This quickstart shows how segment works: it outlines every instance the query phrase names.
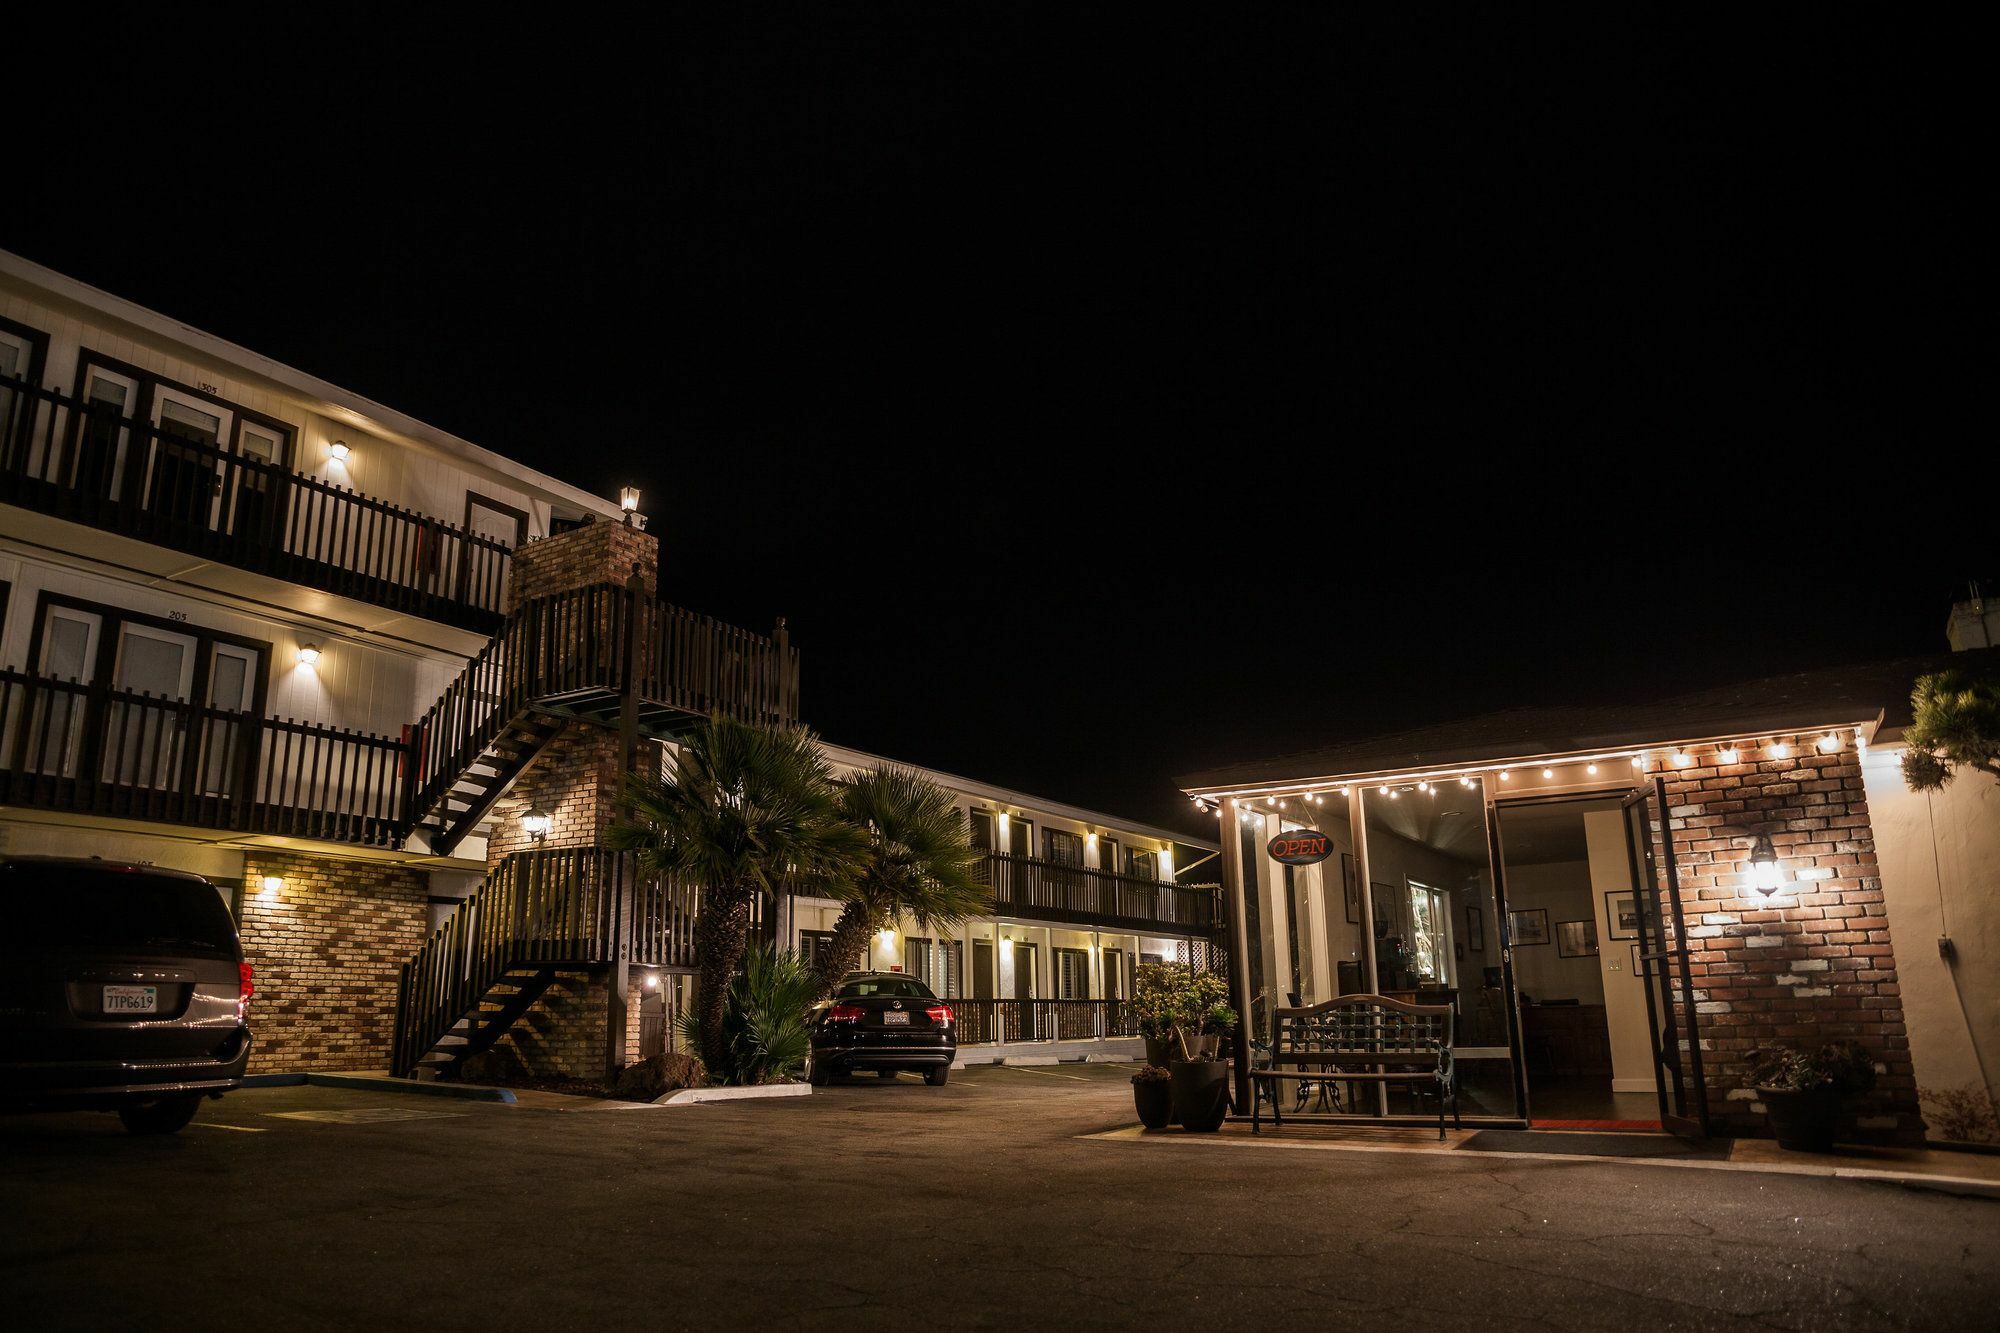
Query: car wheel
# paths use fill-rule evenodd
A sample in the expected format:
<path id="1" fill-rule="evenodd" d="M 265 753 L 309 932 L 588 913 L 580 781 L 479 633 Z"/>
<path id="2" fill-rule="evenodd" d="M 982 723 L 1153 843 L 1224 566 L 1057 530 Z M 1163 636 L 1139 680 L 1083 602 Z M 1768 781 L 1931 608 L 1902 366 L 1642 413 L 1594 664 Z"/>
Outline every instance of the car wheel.
<path id="1" fill-rule="evenodd" d="M 950 1070 L 948 1066 L 928 1069 L 924 1071 L 924 1081 L 929 1086 L 942 1086 L 947 1083 Z"/>
<path id="2" fill-rule="evenodd" d="M 171 1134 L 179 1131 L 191 1121 L 199 1107 L 200 1097 L 172 1097 L 120 1106 L 118 1114 L 128 1132 L 138 1135 Z"/>

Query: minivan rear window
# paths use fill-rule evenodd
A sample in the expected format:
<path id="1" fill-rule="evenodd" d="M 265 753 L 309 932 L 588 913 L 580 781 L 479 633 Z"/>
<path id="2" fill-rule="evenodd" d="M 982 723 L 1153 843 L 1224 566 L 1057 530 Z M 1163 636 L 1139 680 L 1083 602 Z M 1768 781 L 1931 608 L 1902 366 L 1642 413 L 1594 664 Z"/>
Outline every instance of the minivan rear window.
<path id="1" fill-rule="evenodd" d="M 164 875 L 69 865 L 14 862 L 0 866 L 0 903 L 4 903 L 10 924 L 0 931 L 0 949 L 14 955 L 57 949 L 102 949 L 144 954 L 238 957 L 236 927 L 218 890 L 203 882 Z"/>

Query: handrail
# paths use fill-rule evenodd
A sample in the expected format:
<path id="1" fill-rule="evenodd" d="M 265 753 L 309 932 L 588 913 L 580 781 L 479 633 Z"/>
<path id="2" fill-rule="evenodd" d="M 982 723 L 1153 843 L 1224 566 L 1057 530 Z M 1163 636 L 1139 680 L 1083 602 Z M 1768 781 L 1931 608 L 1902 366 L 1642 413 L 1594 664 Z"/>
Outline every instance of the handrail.
<path id="1" fill-rule="evenodd" d="M 699 907 L 699 890 L 660 877 L 631 882 L 624 856 L 596 846 L 534 849 L 507 855 L 469 897 L 461 901 L 401 970 L 392 1069 L 404 1076 L 513 968 L 595 964 L 623 960 L 642 966 L 692 966 L 693 922 Z"/>
<path id="2" fill-rule="evenodd" d="M 627 634 L 638 637 L 636 695 L 694 716 L 720 711 L 760 722 L 788 722 L 796 719 L 798 654 L 789 646 L 610 583 L 599 583 L 528 600 L 510 614 L 502 628 L 445 689 L 413 729 L 417 753 L 413 810 L 432 811 L 467 769 L 513 720 L 532 707 L 571 696 L 619 694 L 626 688 Z"/>
<path id="3" fill-rule="evenodd" d="M 337 484 L 173 432 L 98 402 L 82 402 L 19 377 L 0 377 L 0 500 L 308 586 L 470 629 L 489 631 L 501 622 L 511 544 Z"/>
<path id="4" fill-rule="evenodd" d="M 1139 1035 L 1137 1016 L 1128 999 L 980 999 L 952 998 L 944 1001 L 953 1008 L 960 1046 L 1000 1042 L 1098 1040 Z"/>
<path id="5" fill-rule="evenodd" d="M 0 670 L 0 802 L 259 833 L 385 846 L 400 844 L 406 828 L 402 774 L 406 753 L 401 740 L 320 724 L 282 719 L 5 667 Z"/>
<path id="6" fill-rule="evenodd" d="M 993 891 L 994 911 L 1002 915 L 1040 915 L 1055 919 L 1085 919 L 1129 925 L 1169 927 L 1175 932 L 1211 933 L 1220 927 L 1219 890 L 1212 885 L 1181 885 L 990 850 L 981 869 Z"/>

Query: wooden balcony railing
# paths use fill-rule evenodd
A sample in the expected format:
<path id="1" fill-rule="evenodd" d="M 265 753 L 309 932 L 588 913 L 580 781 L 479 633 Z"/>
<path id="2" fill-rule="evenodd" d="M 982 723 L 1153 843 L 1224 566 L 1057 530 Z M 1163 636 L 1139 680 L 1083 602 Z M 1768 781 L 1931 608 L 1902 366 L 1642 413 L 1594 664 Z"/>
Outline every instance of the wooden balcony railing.
<path id="1" fill-rule="evenodd" d="M 994 914 L 1101 925 L 1178 935 L 1211 934 L 1220 929 L 1219 890 L 1213 885 L 1176 885 L 1029 857 L 991 851 L 985 859 L 985 876 L 993 891 Z"/>
<path id="2" fill-rule="evenodd" d="M 958 1024 L 959 1045 L 1011 1042 L 1088 1040 L 1138 1036 L 1137 1018 L 1127 1000 L 989 999 L 947 999 Z"/>
<path id="3" fill-rule="evenodd" d="M 511 548 L 508 544 L 362 493 L 176 433 L 151 422 L 119 415 L 107 405 L 79 401 L 20 379 L 0 378 L 0 500 L 276 578 L 487 634 L 500 625 Z"/>
<path id="4" fill-rule="evenodd" d="M 385 846 L 399 844 L 406 828 L 404 745 L 399 739 L 246 713 L 10 669 L 0 669 L 0 803 L 237 831 Z"/>

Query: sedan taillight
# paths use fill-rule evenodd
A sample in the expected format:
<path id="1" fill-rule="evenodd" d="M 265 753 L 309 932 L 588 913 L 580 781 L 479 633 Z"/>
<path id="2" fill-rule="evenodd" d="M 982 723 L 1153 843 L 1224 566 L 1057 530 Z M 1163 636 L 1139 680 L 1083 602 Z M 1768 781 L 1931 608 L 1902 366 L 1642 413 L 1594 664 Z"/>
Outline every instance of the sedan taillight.
<path id="1" fill-rule="evenodd" d="M 855 1023 L 862 1020 L 866 1012 L 864 1006 L 852 1003 L 840 1003 L 831 1007 L 825 1014 L 825 1021 L 829 1023 Z"/>
<path id="2" fill-rule="evenodd" d="M 949 1027 L 953 1020 L 953 1012 L 949 1006 L 942 1004 L 934 1004 L 927 1007 L 925 1011 L 928 1019 L 934 1026 Z"/>

